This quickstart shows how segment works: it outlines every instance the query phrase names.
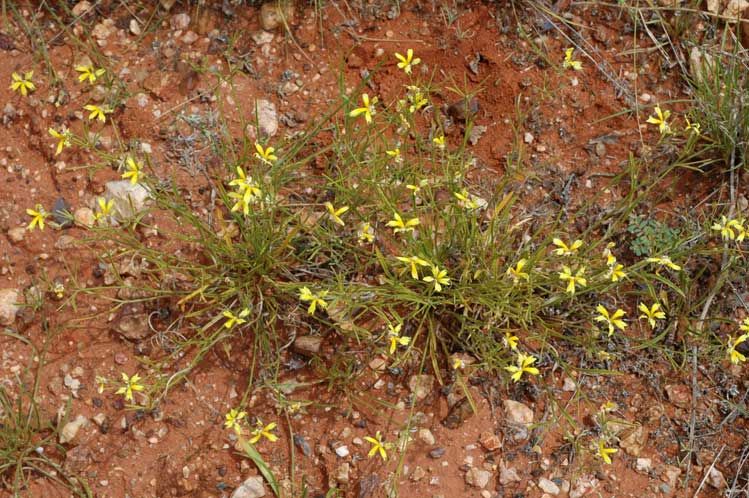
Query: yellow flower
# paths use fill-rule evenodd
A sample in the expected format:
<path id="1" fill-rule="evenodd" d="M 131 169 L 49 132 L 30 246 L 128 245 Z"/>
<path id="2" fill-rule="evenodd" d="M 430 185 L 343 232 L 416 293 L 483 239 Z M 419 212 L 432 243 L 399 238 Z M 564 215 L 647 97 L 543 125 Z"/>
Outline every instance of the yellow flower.
<path id="1" fill-rule="evenodd" d="M 237 325 L 243 324 L 247 322 L 246 318 L 249 316 L 250 312 L 249 308 L 244 308 L 238 315 L 234 315 L 232 311 L 228 310 L 223 311 L 222 314 L 227 320 L 224 324 L 224 328 L 230 329 Z"/>
<path id="2" fill-rule="evenodd" d="M 660 265 L 665 266 L 675 271 L 679 271 L 683 268 L 681 266 L 674 263 L 672 261 L 668 256 L 662 256 L 658 257 L 650 257 L 646 259 L 646 262 L 655 263 Z"/>
<path id="3" fill-rule="evenodd" d="M 454 195 L 458 200 L 458 204 L 465 209 L 470 210 L 476 210 L 485 206 L 486 206 L 486 201 L 482 198 L 469 193 L 465 188 L 460 192 L 455 192 Z"/>
<path id="4" fill-rule="evenodd" d="M 258 419 L 256 423 L 256 428 L 253 430 L 251 439 L 248 441 L 252 444 L 256 444 L 260 439 L 264 437 L 271 442 L 275 442 L 279 439 L 275 434 L 271 432 L 276 428 L 277 424 L 274 422 L 268 424 L 264 426 L 262 422 Z"/>
<path id="5" fill-rule="evenodd" d="M 92 120 L 97 119 L 103 123 L 107 122 L 106 121 L 106 114 L 111 112 L 111 110 L 92 104 L 84 105 L 84 109 L 91 112 L 90 113 L 87 119 Z"/>
<path id="6" fill-rule="evenodd" d="M 32 80 L 33 76 L 33 71 L 28 71 L 22 76 L 15 72 L 12 73 L 12 83 L 10 87 L 11 90 L 19 92 L 22 96 L 26 97 L 28 93 L 37 90 Z"/>
<path id="7" fill-rule="evenodd" d="M 407 336 L 401 336 L 400 333 L 402 328 L 402 324 L 398 323 L 394 328 L 391 324 L 388 324 L 389 333 L 388 333 L 390 344 L 389 348 L 389 352 L 391 355 L 395 353 L 398 345 L 404 346 L 408 346 L 410 344 L 411 338 Z"/>
<path id="8" fill-rule="evenodd" d="M 743 241 L 747 235 L 746 229 L 744 225 L 745 221 L 743 218 L 736 220 L 731 220 L 735 222 L 733 226 L 737 230 L 736 242 L 743 242 Z"/>
<path id="9" fill-rule="evenodd" d="M 126 160 L 126 172 L 122 174 L 122 179 L 129 179 L 131 184 L 135 185 L 139 181 L 142 170 L 142 166 L 133 159 L 132 157 L 128 156 Z"/>
<path id="10" fill-rule="evenodd" d="M 465 367 L 465 361 L 460 358 L 456 357 L 455 359 L 454 357 L 452 364 L 452 368 L 455 370 L 464 369 Z"/>
<path id="11" fill-rule="evenodd" d="M 99 208 L 95 216 L 95 220 L 101 220 L 111 215 L 114 205 L 114 199 L 110 199 L 109 201 L 102 197 L 97 198 L 98 209 Z"/>
<path id="12" fill-rule="evenodd" d="M 58 299 L 62 299 L 64 295 L 65 291 L 65 288 L 63 282 L 59 281 L 55 281 L 53 285 L 51 291 L 56 295 L 54 296 Z"/>
<path id="13" fill-rule="evenodd" d="M 596 308 L 599 314 L 593 319 L 598 322 L 604 322 L 608 327 L 608 336 L 610 336 L 614 333 L 615 329 L 623 330 L 628 326 L 622 319 L 626 313 L 626 312 L 621 309 L 616 309 L 611 315 L 609 312 L 602 304 L 598 304 Z"/>
<path id="14" fill-rule="evenodd" d="M 429 183 L 427 179 L 421 179 L 423 180 L 419 180 L 418 184 L 408 184 L 407 183 L 406 188 L 412 191 L 414 195 L 418 194 L 422 188 L 426 186 Z"/>
<path id="15" fill-rule="evenodd" d="M 372 124 L 372 116 L 376 114 L 375 106 L 378 101 L 378 97 L 375 97 L 370 101 L 368 94 L 364 93 L 361 97 L 362 99 L 363 107 L 353 109 L 349 114 L 350 117 L 356 117 L 363 114 L 367 124 Z"/>
<path id="16" fill-rule="evenodd" d="M 419 279 L 418 270 L 418 266 L 430 266 L 429 262 L 423 259 L 416 256 L 405 257 L 399 256 L 396 259 L 410 266 L 410 272 L 413 279 L 417 280 Z"/>
<path id="17" fill-rule="evenodd" d="M 349 210 L 349 206 L 344 206 L 340 208 L 336 209 L 331 202 L 325 202 L 325 206 L 331 219 L 336 223 L 342 226 L 346 223 L 339 217 L 345 213 Z"/>
<path id="18" fill-rule="evenodd" d="M 531 375 L 539 375 L 539 370 L 532 366 L 538 359 L 532 355 L 528 355 L 518 352 L 516 365 L 512 365 L 505 367 L 505 370 L 512 373 L 511 379 L 515 382 L 518 382 L 522 377 L 525 372 Z"/>
<path id="19" fill-rule="evenodd" d="M 736 350 L 736 347 L 749 339 L 749 333 L 745 333 L 733 340 L 731 336 L 728 337 L 727 351 L 730 361 L 734 364 L 738 364 L 746 361 L 746 356 L 740 352 Z"/>
<path id="20" fill-rule="evenodd" d="M 374 230 L 369 222 L 363 222 L 360 226 L 357 232 L 357 236 L 360 243 L 372 243 L 375 238 Z"/>
<path id="21" fill-rule="evenodd" d="M 255 147 L 256 151 L 254 155 L 256 158 L 269 165 L 272 165 L 278 158 L 274 153 L 276 148 L 269 146 L 267 148 L 263 148 L 261 145 L 256 142 Z"/>
<path id="22" fill-rule="evenodd" d="M 701 127 L 700 123 L 696 122 L 693 123 L 689 121 L 689 120 L 686 116 L 685 119 L 686 123 L 685 132 L 689 132 L 695 135 L 696 136 L 700 136 L 701 134 Z"/>
<path id="23" fill-rule="evenodd" d="M 655 329 L 656 325 L 656 320 L 667 318 L 665 314 L 661 309 L 660 303 L 656 302 L 649 307 L 643 303 L 638 303 L 638 308 L 643 314 L 638 317 L 640 319 L 646 318 L 648 322 L 652 329 Z"/>
<path id="24" fill-rule="evenodd" d="M 227 429 L 232 429 L 238 435 L 240 435 L 242 429 L 240 423 L 248 414 L 244 411 L 240 411 L 236 409 L 232 409 L 227 413 L 225 414 L 225 418 L 224 427 Z"/>
<path id="25" fill-rule="evenodd" d="M 515 285 L 522 279 L 529 281 L 529 274 L 522 271 L 527 263 L 527 261 L 524 257 L 517 262 L 515 267 L 509 267 L 505 273 L 512 278 Z"/>
<path id="26" fill-rule="evenodd" d="M 385 445 L 382 440 L 382 436 L 380 431 L 377 431 L 375 437 L 368 436 L 363 439 L 367 440 L 372 446 L 368 454 L 369 459 L 379 453 L 383 461 L 387 460 L 387 453 L 385 447 Z"/>
<path id="27" fill-rule="evenodd" d="M 656 105 L 654 109 L 656 116 L 652 116 L 647 119 L 647 123 L 658 125 L 660 133 L 663 135 L 671 132 L 670 126 L 667 121 L 671 114 L 669 110 L 662 111 L 659 105 Z"/>
<path id="28" fill-rule="evenodd" d="M 736 234 L 734 230 L 740 231 L 740 236 L 745 236 L 745 232 L 742 223 L 735 219 L 729 219 L 723 214 L 720 221 L 715 223 L 711 226 L 712 230 L 719 231 L 723 240 L 732 240 L 736 239 Z"/>
<path id="29" fill-rule="evenodd" d="M 430 276 L 423 277 L 422 281 L 433 283 L 434 289 L 437 292 L 441 292 L 444 286 L 450 286 L 450 279 L 447 275 L 447 271 L 445 269 L 441 269 L 437 266 L 433 265 L 431 267 L 432 275 Z"/>
<path id="30" fill-rule="evenodd" d="M 582 70 L 582 63 L 579 61 L 571 59 L 574 51 L 574 48 L 567 48 L 565 51 L 565 55 L 563 63 L 563 69 L 573 69 L 577 71 Z"/>
<path id="31" fill-rule="evenodd" d="M 124 385 L 117 390 L 115 394 L 120 394 L 124 395 L 125 400 L 132 402 L 134 401 L 133 394 L 134 391 L 137 392 L 143 391 L 144 386 L 138 383 L 141 381 L 140 377 L 137 373 L 130 377 L 124 372 L 121 374 Z"/>
<path id="32" fill-rule="evenodd" d="M 596 456 L 601 459 L 607 464 L 611 464 L 612 462 L 610 455 L 612 455 L 618 452 L 618 450 L 614 448 L 607 448 L 606 443 L 603 439 L 599 439 L 597 446 L 597 451 Z"/>
<path id="33" fill-rule="evenodd" d="M 555 255 L 562 256 L 569 256 L 575 254 L 578 250 L 583 244 L 583 240 L 575 240 L 572 244 L 568 246 L 562 239 L 558 238 L 554 238 L 552 242 L 558 248 L 553 251 Z"/>
<path id="34" fill-rule="evenodd" d="M 749 318 L 745 318 L 742 322 L 739 327 L 740 330 L 744 332 L 749 332 Z"/>
<path id="35" fill-rule="evenodd" d="M 45 225 L 45 221 L 50 215 L 43 207 L 41 204 L 36 204 L 34 209 L 26 209 L 27 214 L 32 217 L 32 219 L 27 228 L 29 230 L 33 230 L 37 225 L 40 230 L 44 230 Z"/>
<path id="36" fill-rule="evenodd" d="M 440 136 L 433 138 L 433 142 L 439 149 L 444 150 L 445 148 L 445 139 L 444 135 L 440 135 Z"/>
<path id="37" fill-rule="evenodd" d="M 623 265 L 616 263 L 609 267 L 609 271 L 607 272 L 607 276 L 612 282 L 616 282 L 624 278 L 627 274 L 623 270 Z"/>
<path id="38" fill-rule="evenodd" d="M 394 229 L 394 233 L 398 233 L 410 231 L 413 232 L 420 223 L 419 218 L 412 218 L 405 222 L 404 222 L 402 218 L 398 213 L 394 213 L 393 219 L 388 222 L 387 226 Z"/>
<path id="39" fill-rule="evenodd" d="M 577 285 L 583 287 L 587 285 L 587 279 L 583 276 L 585 272 L 585 268 L 584 266 L 577 270 L 577 272 L 573 275 L 570 268 L 567 266 L 563 266 L 562 272 L 559 273 L 559 279 L 567 282 L 566 292 L 571 294 L 575 294 Z"/>
<path id="40" fill-rule="evenodd" d="M 503 342 L 504 346 L 514 351 L 517 351 L 517 346 L 519 342 L 519 338 L 511 333 L 510 331 L 506 331 L 503 338 Z"/>
<path id="41" fill-rule="evenodd" d="M 599 411 L 603 413 L 609 413 L 614 411 L 618 409 L 618 405 L 615 403 L 611 401 L 607 401 L 604 403 L 599 407 Z"/>
<path id="42" fill-rule="evenodd" d="M 237 187 L 237 192 L 228 193 L 229 197 L 236 200 L 235 204 L 231 208 L 232 212 L 242 211 L 244 215 L 248 215 L 250 205 L 258 201 L 262 195 L 262 191 L 252 177 L 246 176 L 244 170 L 238 165 L 236 169 L 238 176 L 229 182 L 229 185 Z"/>
<path id="43" fill-rule="evenodd" d="M 105 69 L 101 68 L 97 69 L 92 65 L 81 65 L 75 67 L 75 70 L 80 73 L 81 73 L 78 77 L 79 82 L 83 82 L 87 80 L 92 85 L 97 79 L 105 74 Z"/>
<path id="44" fill-rule="evenodd" d="M 615 242 L 609 242 L 605 248 L 604 247 L 603 255 L 606 260 L 606 265 L 611 267 L 615 264 L 617 260 L 615 256 L 613 255 L 612 250 L 615 246 Z"/>
<path id="45" fill-rule="evenodd" d="M 101 395 L 104 391 L 107 383 L 107 379 L 105 377 L 97 375 L 96 377 L 95 375 L 95 380 L 97 387 L 97 392 Z"/>
<path id="46" fill-rule="evenodd" d="M 597 355 L 598 359 L 602 361 L 607 361 L 612 359 L 613 357 L 611 354 L 605 351 L 601 350 L 600 349 L 597 353 Z"/>
<path id="47" fill-rule="evenodd" d="M 413 57 L 413 49 L 409 48 L 405 57 L 399 53 L 396 52 L 394 55 L 400 62 L 397 64 L 398 68 L 403 69 L 405 73 L 410 75 L 412 71 L 412 66 L 418 65 L 422 59 Z"/>
<path id="48" fill-rule="evenodd" d="M 327 290 L 321 291 L 317 294 L 316 293 L 312 293 L 308 287 L 305 286 L 300 289 L 299 295 L 299 299 L 303 302 L 309 302 L 308 312 L 309 316 L 314 314 L 318 306 L 323 310 L 327 308 L 328 303 L 323 299 L 327 296 L 328 292 Z"/>
<path id="49" fill-rule="evenodd" d="M 72 133 L 68 130 L 64 128 L 62 132 L 59 132 L 52 128 L 48 128 L 48 133 L 52 136 L 57 139 L 56 151 L 55 155 L 59 155 L 65 147 L 69 147 L 71 144 Z"/>
<path id="50" fill-rule="evenodd" d="M 400 150 L 397 146 L 395 149 L 390 150 L 386 150 L 385 153 L 397 163 L 401 163 L 403 162 L 403 158 Z"/>
<path id="51" fill-rule="evenodd" d="M 407 98 L 411 105 L 409 107 L 409 112 L 412 114 L 428 104 L 428 100 L 422 91 L 418 86 L 412 85 L 407 85 Z"/>

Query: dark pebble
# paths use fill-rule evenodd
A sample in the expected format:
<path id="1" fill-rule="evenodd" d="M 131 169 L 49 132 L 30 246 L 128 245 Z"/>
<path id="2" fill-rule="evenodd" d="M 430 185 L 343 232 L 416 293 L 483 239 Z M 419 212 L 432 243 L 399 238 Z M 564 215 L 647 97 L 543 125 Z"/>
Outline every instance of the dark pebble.
<path id="1" fill-rule="evenodd" d="M 434 449 L 429 452 L 429 457 L 434 459 L 438 459 L 442 457 L 445 453 L 446 452 L 445 448 L 439 447 Z"/>

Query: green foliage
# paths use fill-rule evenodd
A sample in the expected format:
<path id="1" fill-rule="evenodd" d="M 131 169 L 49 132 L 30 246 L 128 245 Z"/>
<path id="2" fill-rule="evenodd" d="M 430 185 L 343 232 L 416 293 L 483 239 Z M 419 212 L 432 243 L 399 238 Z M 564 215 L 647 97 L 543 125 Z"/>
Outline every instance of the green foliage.
<path id="1" fill-rule="evenodd" d="M 627 228 L 627 232 L 633 236 L 629 247 L 636 256 L 645 257 L 669 252 L 678 246 L 682 233 L 681 229 L 677 227 L 672 227 L 654 218 L 634 214 L 630 216 Z"/>

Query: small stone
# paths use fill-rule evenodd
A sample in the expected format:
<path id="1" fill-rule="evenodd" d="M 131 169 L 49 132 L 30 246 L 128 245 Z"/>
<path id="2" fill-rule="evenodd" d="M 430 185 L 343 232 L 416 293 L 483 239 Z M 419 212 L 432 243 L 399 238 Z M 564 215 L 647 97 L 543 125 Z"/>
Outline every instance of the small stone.
<path id="1" fill-rule="evenodd" d="M 598 486 L 599 480 L 589 475 L 585 475 L 578 478 L 574 484 L 569 494 L 570 498 L 581 498 L 584 496 L 586 496 Z"/>
<path id="2" fill-rule="evenodd" d="M 506 416 L 509 422 L 516 424 L 529 425 L 533 423 L 534 415 L 532 410 L 527 406 L 522 403 L 508 399 L 503 401 L 503 405 Z"/>
<path id="3" fill-rule="evenodd" d="M 107 416 L 103 413 L 98 413 L 92 418 L 94 422 L 95 422 L 97 426 L 102 427 L 106 421 L 107 420 Z"/>
<path id="4" fill-rule="evenodd" d="M 426 477 L 426 472 L 422 467 L 418 466 L 417 466 L 412 473 L 410 477 L 411 481 L 417 482 L 421 480 L 425 477 Z"/>
<path id="5" fill-rule="evenodd" d="M 260 134 L 268 137 L 272 137 L 277 133 L 279 126 L 277 110 L 275 104 L 265 99 L 259 99 L 255 101 L 255 105 L 251 110 L 256 112 L 256 116 Z M 249 125 L 254 132 L 254 119 L 253 124 Z"/>
<path id="6" fill-rule="evenodd" d="M 292 348 L 294 352 L 306 356 L 312 356 L 318 354 L 320 351 L 323 340 L 322 336 L 316 336 L 309 335 L 305 336 L 298 336 L 294 341 Z"/>
<path id="7" fill-rule="evenodd" d="M 502 447 L 501 441 L 498 436 L 493 433 L 489 431 L 484 431 L 480 436 L 479 441 L 486 451 L 496 451 Z"/>
<path id="8" fill-rule="evenodd" d="M 60 235 L 56 241 L 54 247 L 57 249 L 65 251 L 72 249 L 75 247 L 77 240 L 75 237 L 68 235 Z"/>
<path id="9" fill-rule="evenodd" d="M 388 362 L 386 359 L 380 356 L 377 356 L 370 361 L 368 365 L 370 369 L 376 372 L 382 372 L 386 369 Z"/>
<path id="10" fill-rule="evenodd" d="M 304 437 L 298 434 L 294 434 L 293 439 L 295 445 L 301 450 L 304 455 L 308 457 L 312 455 L 312 450 L 309 444 Z"/>
<path id="11" fill-rule="evenodd" d="M 25 237 L 26 228 L 22 227 L 17 227 L 7 230 L 8 237 L 12 243 L 17 244 L 23 241 Z"/>
<path id="12" fill-rule="evenodd" d="M 707 477 L 707 483 L 711 486 L 719 490 L 721 490 L 727 487 L 727 482 L 723 474 L 716 468 L 713 465 L 708 472 Z"/>
<path id="13" fill-rule="evenodd" d="M 499 481 L 502 486 L 507 486 L 513 483 L 519 482 L 522 480 L 516 469 L 512 467 L 508 467 L 501 461 L 500 466 Z"/>
<path id="14" fill-rule="evenodd" d="M 19 300 L 20 295 L 18 290 L 14 289 L 0 289 L 0 325 L 9 326 L 15 322 L 17 314 L 20 309 Z"/>
<path id="15" fill-rule="evenodd" d="M 479 112 L 480 106 L 477 98 L 475 97 L 469 99 L 464 98 L 452 103 L 447 107 L 446 112 L 447 114 L 457 121 L 464 122 L 471 119 Z"/>
<path id="16" fill-rule="evenodd" d="M 86 207 L 82 207 L 75 210 L 74 215 L 75 222 L 79 225 L 85 227 L 92 227 L 95 221 L 95 217 L 94 213 L 90 208 Z"/>
<path id="17" fill-rule="evenodd" d="M 99 46 L 106 46 L 106 41 L 111 35 L 115 29 L 114 21 L 108 18 L 95 25 L 91 33 L 92 37 L 96 39 Z"/>
<path id="18" fill-rule="evenodd" d="M 534 135 L 528 132 L 525 132 L 524 135 L 524 142 L 527 144 L 531 144 L 534 140 Z"/>
<path id="19" fill-rule="evenodd" d="M 691 395 L 690 389 L 687 385 L 679 384 L 677 385 L 666 385 L 665 387 L 666 393 L 670 402 L 678 407 L 685 408 L 690 405 Z"/>
<path id="20" fill-rule="evenodd" d="M 427 428 L 421 428 L 418 432 L 418 438 L 424 443 L 432 447 L 436 442 L 435 438 L 431 431 Z"/>
<path id="21" fill-rule="evenodd" d="M 244 481 L 239 487 L 235 489 L 230 498 L 261 498 L 266 496 L 266 492 L 262 476 L 251 476 Z"/>
<path id="22" fill-rule="evenodd" d="M 652 460 L 649 458 L 636 458 L 635 469 L 638 472 L 645 474 L 649 473 L 652 468 Z"/>
<path id="23" fill-rule="evenodd" d="M 417 401 L 423 401 L 432 391 L 434 383 L 434 376 L 425 374 L 421 375 L 413 375 L 409 380 L 409 388 L 414 395 Z"/>
<path id="24" fill-rule="evenodd" d="M 682 472 L 680 468 L 673 466 L 669 465 L 665 465 L 663 473 L 661 476 L 661 480 L 669 484 L 672 488 L 676 487 L 678 479 Z"/>
<path id="25" fill-rule="evenodd" d="M 335 480 L 340 484 L 348 484 L 350 480 L 350 463 L 346 462 L 337 467 L 334 476 Z"/>
<path id="26" fill-rule="evenodd" d="M 114 327 L 115 331 L 125 338 L 131 341 L 139 341 L 149 336 L 151 332 L 147 318 L 140 314 L 128 314 L 120 317 Z"/>
<path id="27" fill-rule="evenodd" d="M 474 487 L 482 489 L 488 485 L 492 475 L 491 472 L 474 467 L 471 467 L 466 474 L 465 479 L 466 483 Z"/>
<path id="28" fill-rule="evenodd" d="M 336 447 L 334 451 L 338 457 L 343 458 L 349 456 L 350 452 L 347 446 L 346 445 L 342 445 L 337 447 Z"/>
<path id="29" fill-rule="evenodd" d="M 139 24 L 137 20 L 133 18 L 129 22 L 129 27 L 130 33 L 136 36 L 140 36 L 142 32 Z"/>
<path id="30" fill-rule="evenodd" d="M 174 30 L 185 30 L 190 24 L 191 19 L 189 15 L 185 13 L 179 13 L 171 17 L 170 22 L 170 27 Z"/>
<path id="31" fill-rule="evenodd" d="M 267 2 L 261 6 L 259 13 L 259 20 L 262 28 L 267 31 L 273 31 L 282 23 L 282 16 L 276 2 Z"/>
<path id="32" fill-rule="evenodd" d="M 52 210 L 52 219 L 62 228 L 68 228 L 72 226 L 71 213 L 71 207 L 69 204 L 64 198 L 60 197 L 55 200 Z"/>
<path id="33" fill-rule="evenodd" d="M 181 40 L 184 44 L 188 45 L 192 45 L 194 43 L 199 39 L 199 35 L 193 31 L 189 30 L 182 36 Z"/>
<path id="34" fill-rule="evenodd" d="M 538 486 L 542 491 L 551 495 L 558 495 L 561 491 L 558 485 L 552 481 L 546 478 L 541 477 L 538 482 Z"/>
<path id="35" fill-rule="evenodd" d="M 69 422 L 65 424 L 60 432 L 59 437 L 59 441 L 62 445 L 72 441 L 77 435 L 80 429 L 88 423 L 88 419 L 82 415 L 78 415 L 74 420 Z"/>
<path id="36" fill-rule="evenodd" d="M 640 455 L 646 440 L 646 432 L 642 426 L 638 425 L 637 427 L 631 429 L 620 438 L 620 445 L 626 453 L 633 457 L 637 457 Z"/>
<path id="37" fill-rule="evenodd" d="M 106 199 L 114 200 L 113 216 L 119 221 L 131 219 L 143 210 L 149 195 L 148 190 L 140 184 L 132 184 L 127 180 L 111 181 L 105 184 Z"/>
<path id="38" fill-rule="evenodd" d="M 577 386 L 576 385 L 575 381 L 571 378 L 569 377 L 565 377 L 563 383 L 562 390 L 566 392 L 573 392 L 575 391 Z"/>
<path id="39" fill-rule="evenodd" d="M 90 1 L 84 0 L 79 2 L 73 7 L 72 12 L 73 16 L 77 17 L 81 17 L 93 10 Z"/>
<path id="40" fill-rule="evenodd" d="M 274 34 L 270 32 L 264 30 L 260 30 L 251 34 L 251 38 L 256 44 L 260 46 L 265 45 L 272 43 L 274 38 Z"/>
<path id="41" fill-rule="evenodd" d="M 440 447 L 434 449 L 429 452 L 429 457 L 433 459 L 438 459 L 442 457 L 446 452 L 445 448 Z"/>

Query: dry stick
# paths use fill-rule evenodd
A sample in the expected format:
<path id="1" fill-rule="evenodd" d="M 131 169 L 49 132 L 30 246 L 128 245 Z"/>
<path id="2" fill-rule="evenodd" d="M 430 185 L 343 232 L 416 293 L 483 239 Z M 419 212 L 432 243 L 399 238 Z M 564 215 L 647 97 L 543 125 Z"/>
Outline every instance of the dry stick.
<path id="1" fill-rule="evenodd" d="M 697 497 L 704 485 L 710 473 L 714 467 L 716 462 L 721 455 L 726 446 L 724 443 L 721 448 L 709 467 L 704 476 L 693 496 L 693 498 Z"/>
<path id="2" fill-rule="evenodd" d="M 684 488 L 687 489 L 690 476 L 692 456 L 694 452 L 696 417 L 696 412 L 697 398 L 699 394 L 697 380 L 697 346 L 692 346 L 692 387 L 690 413 L 689 442 L 689 451 L 687 457 L 687 466 L 684 483 Z"/>
<path id="3" fill-rule="evenodd" d="M 738 479 L 741 474 L 742 468 L 749 458 L 749 447 L 745 447 L 742 451 L 741 458 L 740 456 L 739 466 L 735 475 L 729 491 L 730 493 L 729 498 L 733 497 L 735 488 L 738 483 Z"/>

